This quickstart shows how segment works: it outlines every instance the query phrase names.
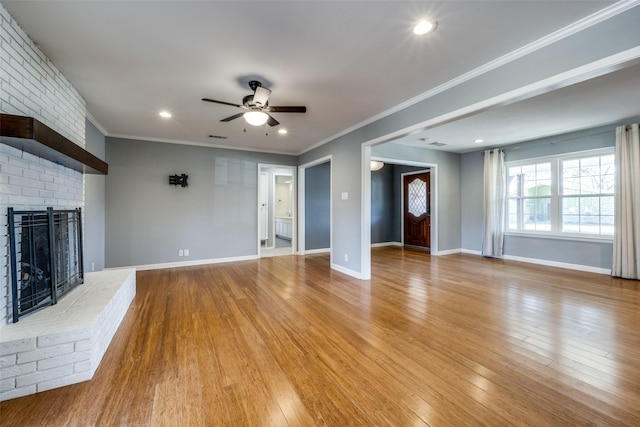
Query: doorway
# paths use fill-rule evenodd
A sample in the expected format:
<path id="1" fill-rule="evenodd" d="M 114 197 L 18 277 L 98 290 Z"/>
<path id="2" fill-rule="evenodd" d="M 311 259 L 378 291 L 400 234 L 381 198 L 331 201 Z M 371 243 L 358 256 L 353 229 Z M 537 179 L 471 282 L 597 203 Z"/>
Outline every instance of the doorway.
<path id="1" fill-rule="evenodd" d="M 331 265 L 333 265 L 332 246 L 332 156 L 327 156 L 299 166 L 298 173 L 298 192 L 299 214 L 298 253 L 302 255 L 329 252 Z"/>
<path id="2" fill-rule="evenodd" d="M 258 257 L 289 255 L 295 252 L 296 242 L 296 168 L 288 166 L 260 165 L 258 177 Z"/>
<path id="3" fill-rule="evenodd" d="M 430 250 L 431 246 L 431 194 L 430 171 L 403 175 L 403 241 L 404 245 L 416 247 L 426 250 Z"/>

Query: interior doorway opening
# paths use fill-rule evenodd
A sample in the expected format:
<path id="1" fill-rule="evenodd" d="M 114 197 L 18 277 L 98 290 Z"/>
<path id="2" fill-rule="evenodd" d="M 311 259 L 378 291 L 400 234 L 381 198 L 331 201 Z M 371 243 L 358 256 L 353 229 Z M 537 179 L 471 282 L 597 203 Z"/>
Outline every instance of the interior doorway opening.
<path id="1" fill-rule="evenodd" d="M 327 156 L 309 163 L 300 165 L 298 175 L 299 227 L 298 244 L 299 249 L 298 253 L 302 255 L 327 252 L 331 254 L 332 248 L 332 156 Z"/>
<path id="2" fill-rule="evenodd" d="M 258 257 L 289 255 L 295 253 L 297 228 L 296 215 L 296 167 L 276 165 L 259 165 L 258 182 Z"/>

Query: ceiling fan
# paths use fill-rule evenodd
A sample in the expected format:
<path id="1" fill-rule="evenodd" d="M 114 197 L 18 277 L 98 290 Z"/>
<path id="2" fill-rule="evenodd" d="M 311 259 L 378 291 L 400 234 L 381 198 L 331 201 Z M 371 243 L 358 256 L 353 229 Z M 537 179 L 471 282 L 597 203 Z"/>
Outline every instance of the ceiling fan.
<path id="1" fill-rule="evenodd" d="M 242 116 L 248 124 L 255 126 L 259 126 L 266 123 L 270 126 L 276 126 L 280 123 L 268 113 L 306 113 L 306 106 L 269 106 L 268 99 L 272 91 L 262 87 L 262 83 L 256 80 L 252 80 L 247 83 L 254 93 L 243 98 L 242 104 L 238 104 L 206 98 L 201 98 L 204 101 L 237 107 L 245 111 L 220 120 L 223 122 L 228 122 L 236 119 Z"/>

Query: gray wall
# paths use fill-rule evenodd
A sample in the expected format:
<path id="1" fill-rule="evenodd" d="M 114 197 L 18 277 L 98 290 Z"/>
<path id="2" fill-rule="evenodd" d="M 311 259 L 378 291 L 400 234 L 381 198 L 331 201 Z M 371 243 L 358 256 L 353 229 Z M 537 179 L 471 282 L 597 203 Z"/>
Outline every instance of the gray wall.
<path id="1" fill-rule="evenodd" d="M 477 251 L 482 251 L 483 209 L 483 164 L 484 158 L 479 151 L 461 155 L 461 245 L 462 249 Z"/>
<path id="2" fill-rule="evenodd" d="M 105 206 L 106 178 L 104 175 L 92 174 L 84 174 L 85 196 L 85 205 L 83 214 L 84 218 L 84 249 L 83 253 L 84 259 L 84 271 L 88 272 L 93 271 L 99 271 L 105 269 Z M 90 121 L 86 120 L 85 128 L 86 136 L 86 150 L 105 161 L 105 137 Z"/>
<path id="3" fill-rule="evenodd" d="M 397 223 L 398 219 L 395 214 L 397 205 L 396 198 L 397 189 L 394 180 L 394 165 L 387 164 L 380 170 L 371 172 L 371 244 L 397 241 L 395 232 L 398 227 Z"/>
<path id="4" fill-rule="evenodd" d="M 251 152 L 133 140 L 108 137 L 106 150 L 109 173 L 106 182 L 106 267 L 128 266 L 252 256 L 257 255 L 257 195 L 258 163 L 296 166 L 296 157 Z M 189 186 L 185 188 L 169 185 L 169 175 L 187 173 Z M 190 249 L 189 257 L 178 257 L 178 249 Z"/>
<path id="5" fill-rule="evenodd" d="M 305 250 L 324 249 L 330 248 L 330 215 L 331 165 L 329 161 L 321 164 L 311 167 L 305 169 Z"/>
<path id="6" fill-rule="evenodd" d="M 504 254 L 513 256 L 565 263 L 575 264 L 604 269 L 611 269 L 612 253 L 612 243 L 608 241 L 601 242 L 566 238 L 553 238 L 507 234 L 505 238 Z M 514 144 L 505 147 L 505 161 L 513 161 L 615 146 L 615 124 L 556 136 Z M 482 246 L 482 225 L 483 157 L 479 151 L 462 155 L 461 179 L 462 183 L 462 249 L 480 251 Z"/>

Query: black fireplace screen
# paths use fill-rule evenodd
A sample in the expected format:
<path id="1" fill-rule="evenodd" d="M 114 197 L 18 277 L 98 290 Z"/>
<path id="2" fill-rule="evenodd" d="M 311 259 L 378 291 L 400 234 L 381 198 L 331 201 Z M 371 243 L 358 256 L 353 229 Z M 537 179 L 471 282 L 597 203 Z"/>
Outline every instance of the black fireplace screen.
<path id="1" fill-rule="evenodd" d="M 49 305 L 56 304 L 57 300 L 72 289 L 83 282 L 82 238 L 81 210 L 54 210 L 48 207 L 46 211 L 18 211 L 8 208 L 8 216 L 11 268 L 11 294 L 13 305 L 13 322 L 17 322 L 19 317 Z"/>

